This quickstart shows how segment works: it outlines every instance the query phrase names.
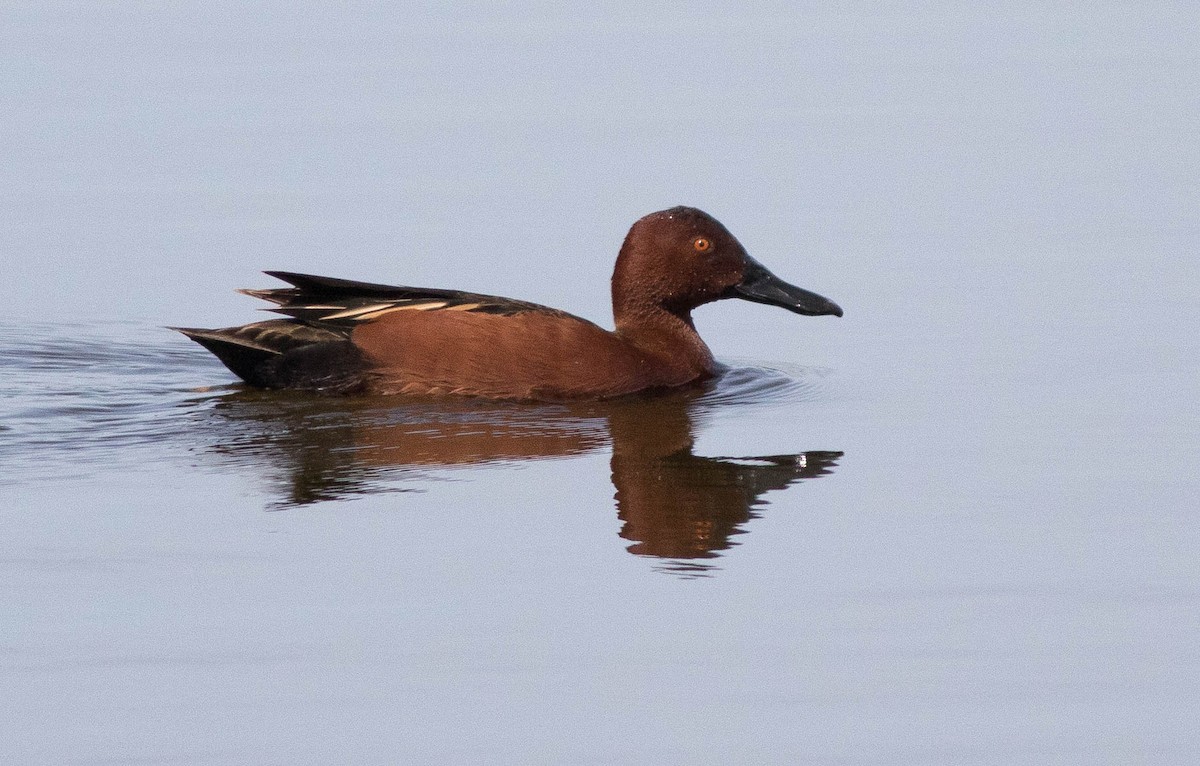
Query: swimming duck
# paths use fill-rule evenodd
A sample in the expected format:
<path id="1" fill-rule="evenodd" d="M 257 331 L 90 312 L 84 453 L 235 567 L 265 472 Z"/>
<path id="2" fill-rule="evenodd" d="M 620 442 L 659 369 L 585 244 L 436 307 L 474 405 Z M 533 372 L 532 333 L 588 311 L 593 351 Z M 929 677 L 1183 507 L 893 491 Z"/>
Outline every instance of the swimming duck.
<path id="1" fill-rule="evenodd" d="M 694 327 L 690 311 L 714 300 L 735 298 L 777 306 L 802 315 L 843 315 L 841 307 L 824 297 L 782 281 L 750 255 L 717 219 L 696 208 L 677 207 L 644 216 L 631 227 L 618 256 L 611 284 L 615 332 L 558 309 L 508 298 L 450 290 L 392 286 L 278 271 L 265 271 L 292 287 L 240 291 L 276 304 L 272 311 L 289 317 L 222 329 L 174 328 L 208 349 L 235 374 L 251 385 L 273 389 L 301 389 L 332 393 L 463 395 L 497 399 L 554 401 L 609 398 L 642 391 L 678 387 L 714 376 L 721 369 Z"/>

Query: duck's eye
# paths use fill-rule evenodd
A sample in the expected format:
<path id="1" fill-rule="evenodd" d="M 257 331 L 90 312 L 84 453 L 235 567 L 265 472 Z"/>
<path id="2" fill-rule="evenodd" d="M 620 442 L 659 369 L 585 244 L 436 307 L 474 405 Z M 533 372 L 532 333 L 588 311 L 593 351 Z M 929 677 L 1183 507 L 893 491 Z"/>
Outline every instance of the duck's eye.
<path id="1" fill-rule="evenodd" d="M 701 252 L 706 252 L 712 249 L 712 242 L 708 239 L 703 237 L 699 237 L 694 240 L 693 245 L 696 251 Z"/>

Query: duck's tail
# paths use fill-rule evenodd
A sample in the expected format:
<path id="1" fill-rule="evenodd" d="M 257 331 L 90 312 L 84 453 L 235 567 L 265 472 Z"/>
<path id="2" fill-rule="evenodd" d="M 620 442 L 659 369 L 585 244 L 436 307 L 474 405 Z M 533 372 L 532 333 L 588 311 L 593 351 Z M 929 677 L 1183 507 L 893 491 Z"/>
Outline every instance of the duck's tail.
<path id="1" fill-rule="evenodd" d="M 359 390 L 365 385 L 366 362 L 362 354 L 350 341 L 344 333 L 311 326 L 291 320 L 272 320 L 236 327 L 213 329 L 171 327 L 212 352 L 232 373 L 252 385 L 267 388 L 294 388 L 336 393 L 347 393 Z"/>

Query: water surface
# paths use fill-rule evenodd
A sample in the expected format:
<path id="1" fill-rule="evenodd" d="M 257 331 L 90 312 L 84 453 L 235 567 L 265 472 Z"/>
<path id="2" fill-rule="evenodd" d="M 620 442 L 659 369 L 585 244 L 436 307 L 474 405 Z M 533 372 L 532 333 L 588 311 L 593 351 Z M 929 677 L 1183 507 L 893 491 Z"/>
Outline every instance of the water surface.
<path id="1" fill-rule="evenodd" d="M 0 763 L 195 763 L 1194 764 L 1200 756 L 1200 527 L 1196 519 L 1200 334 L 1195 331 L 1200 159 L 1195 10 L 1176 4 L 1009 4 L 1000 10 L 932 4 L 797 6 L 475 7 L 226 5 L 41 3 L 0 6 L 0 201 L 0 688 Z M 696 312 L 697 327 L 730 371 L 718 381 L 670 395 L 566 406 L 409 399 L 333 398 L 245 390 L 207 353 L 162 325 L 223 326 L 261 318 L 234 288 L 271 286 L 262 268 L 475 291 L 547 303 L 606 324 L 608 276 L 623 234 L 637 216 L 680 203 L 708 209 L 779 276 L 837 300 L 846 318 L 808 318 L 730 300 Z"/>

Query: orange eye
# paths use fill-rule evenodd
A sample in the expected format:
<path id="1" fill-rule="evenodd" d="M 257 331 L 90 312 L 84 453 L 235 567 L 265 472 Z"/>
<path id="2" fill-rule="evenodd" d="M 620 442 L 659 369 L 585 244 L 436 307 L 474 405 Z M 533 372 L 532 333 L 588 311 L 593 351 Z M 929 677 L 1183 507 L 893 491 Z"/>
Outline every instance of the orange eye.
<path id="1" fill-rule="evenodd" d="M 712 248 L 712 244 L 710 240 L 706 238 L 700 237 L 694 240 L 693 244 L 696 251 L 701 252 L 707 252 Z"/>

